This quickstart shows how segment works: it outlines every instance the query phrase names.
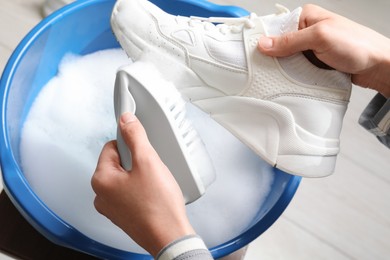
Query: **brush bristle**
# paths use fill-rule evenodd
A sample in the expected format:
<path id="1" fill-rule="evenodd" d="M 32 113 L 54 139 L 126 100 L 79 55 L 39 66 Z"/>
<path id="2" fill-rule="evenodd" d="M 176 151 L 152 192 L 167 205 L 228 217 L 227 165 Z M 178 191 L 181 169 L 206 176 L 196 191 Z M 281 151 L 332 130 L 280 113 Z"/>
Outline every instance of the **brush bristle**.
<path id="1" fill-rule="evenodd" d="M 177 129 L 180 135 L 179 139 L 184 143 L 190 156 L 191 163 L 197 170 L 202 180 L 203 184 L 207 187 L 215 180 L 215 170 L 207 150 L 204 143 L 200 137 L 196 129 L 186 115 L 186 104 L 188 103 L 172 83 L 167 82 L 161 90 L 161 98 L 163 98 L 170 115 L 174 120 L 174 125 Z"/>

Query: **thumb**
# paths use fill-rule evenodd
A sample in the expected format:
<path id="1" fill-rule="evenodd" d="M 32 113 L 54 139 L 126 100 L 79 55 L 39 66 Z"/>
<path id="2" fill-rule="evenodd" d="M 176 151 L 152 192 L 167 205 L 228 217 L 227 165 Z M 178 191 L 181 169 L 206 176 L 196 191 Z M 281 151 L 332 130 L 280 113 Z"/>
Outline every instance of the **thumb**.
<path id="1" fill-rule="evenodd" d="M 313 39 L 313 34 L 306 28 L 301 30 L 284 34 L 280 36 L 260 36 L 258 43 L 258 47 L 259 51 L 266 55 L 278 57 L 283 57 L 292 55 L 292 54 L 310 49 L 310 47 L 315 39 Z"/>
<path id="2" fill-rule="evenodd" d="M 127 112 L 121 115 L 119 124 L 121 132 L 123 139 L 133 155 L 133 157 L 139 151 L 144 151 L 145 148 L 149 148 L 151 146 L 148 139 L 144 128 L 141 123 L 135 115 L 129 112 Z"/>

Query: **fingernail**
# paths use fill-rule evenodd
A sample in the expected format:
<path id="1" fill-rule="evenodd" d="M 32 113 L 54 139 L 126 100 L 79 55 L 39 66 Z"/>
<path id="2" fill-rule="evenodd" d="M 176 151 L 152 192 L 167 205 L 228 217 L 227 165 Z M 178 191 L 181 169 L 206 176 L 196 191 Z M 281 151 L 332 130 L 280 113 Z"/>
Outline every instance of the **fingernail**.
<path id="1" fill-rule="evenodd" d="M 273 41 L 272 39 L 265 36 L 260 36 L 259 40 L 259 44 L 262 48 L 267 49 L 269 49 L 273 47 Z"/>
<path id="2" fill-rule="evenodd" d="M 121 119 L 120 119 L 123 124 L 127 124 L 135 121 L 136 120 L 136 116 L 130 112 L 126 112 L 121 115 Z"/>

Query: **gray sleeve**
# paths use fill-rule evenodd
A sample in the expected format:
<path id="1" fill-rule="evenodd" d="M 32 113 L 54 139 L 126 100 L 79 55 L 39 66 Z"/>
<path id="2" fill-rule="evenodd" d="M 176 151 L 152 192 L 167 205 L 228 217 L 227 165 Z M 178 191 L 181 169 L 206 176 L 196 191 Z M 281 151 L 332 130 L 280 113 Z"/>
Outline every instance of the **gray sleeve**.
<path id="1" fill-rule="evenodd" d="M 359 119 L 359 124 L 376 136 L 379 141 L 389 148 L 390 148 L 390 99 L 386 98 L 378 93 L 370 102 L 364 110 Z"/>
<path id="2" fill-rule="evenodd" d="M 185 236 L 171 243 L 162 249 L 157 256 L 155 260 L 212 260 L 213 258 L 203 241 L 199 236 L 193 235 Z"/>

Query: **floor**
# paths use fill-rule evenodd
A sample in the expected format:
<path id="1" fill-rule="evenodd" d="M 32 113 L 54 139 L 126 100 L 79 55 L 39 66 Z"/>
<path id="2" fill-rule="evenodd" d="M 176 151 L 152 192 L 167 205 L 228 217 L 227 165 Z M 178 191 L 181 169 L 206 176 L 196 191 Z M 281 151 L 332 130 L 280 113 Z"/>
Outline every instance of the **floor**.
<path id="1" fill-rule="evenodd" d="M 328 178 L 303 180 L 292 203 L 280 218 L 269 230 L 249 245 L 245 260 L 261 259 L 390 259 L 390 181 L 390 150 L 387 149 L 357 124 L 358 117 L 375 92 L 354 87 L 349 108 L 345 117 L 341 139 L 341 148 L 335 174 Z M 1 73 L 10 55 L 25 34 L 41 20 L 40 7 L 44 0 L 0 0 L 0 71 Z M 390 10 L 390 0 L 376 0 L 374 5 L 372 1 L 360 0 L 312 0 L 311 2 L 322 6 L 372 28 L 390 38 L 390 28 L 388 24 L 388 10 Z M 274 12 L 273 2 L 264 0 L 213 0 L 220 4 L 238 5 L 262 15 Z M 307 2 L 302 0 L 284 0 L 278 2 L 292 9 Z M 0 254 L 0 260 L 13 258 Z M 0 181 L 0 191 L 2 186 Z"/>

